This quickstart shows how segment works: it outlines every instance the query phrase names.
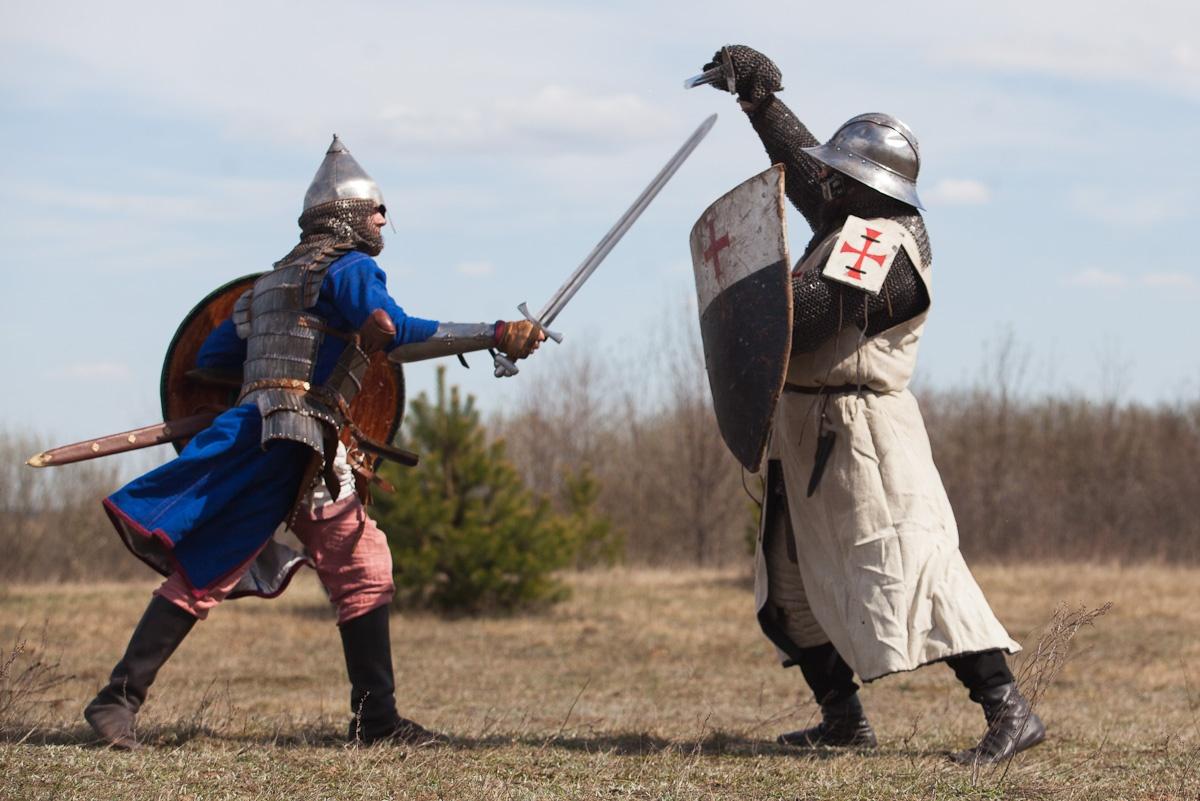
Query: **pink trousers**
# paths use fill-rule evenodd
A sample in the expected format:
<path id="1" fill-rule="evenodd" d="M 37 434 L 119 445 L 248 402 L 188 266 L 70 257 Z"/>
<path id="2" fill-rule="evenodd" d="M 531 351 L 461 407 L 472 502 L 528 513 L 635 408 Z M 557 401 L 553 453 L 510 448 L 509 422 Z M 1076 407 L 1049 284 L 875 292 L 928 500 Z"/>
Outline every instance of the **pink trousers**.
<path id="1" fill-rule="evenodd" d="M 302 505 L 291 528 L 314 561 L 319 578 L 337 609 L 339 625 L 391 602 L 394 592 L 391 554 L 384 534 L 367 514 L 357 496 L 351 494 L 337 502 L 312 509 Z M 200 597 L 196 597 L 178 573 L 172 573 L 154 593 L 190 613 L 201 620 L 231 592 L 245 569 L 232 574 Z"/>

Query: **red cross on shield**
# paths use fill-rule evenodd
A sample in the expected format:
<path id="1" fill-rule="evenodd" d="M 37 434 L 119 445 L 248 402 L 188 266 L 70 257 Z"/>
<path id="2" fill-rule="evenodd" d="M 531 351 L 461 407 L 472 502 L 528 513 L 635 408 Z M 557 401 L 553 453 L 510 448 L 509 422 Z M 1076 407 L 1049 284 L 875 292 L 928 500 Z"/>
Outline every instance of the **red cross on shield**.
<path id="1" fill-rule="evenodd" d="M 748 469 L 755 472 L 761 464 L 774 411 L 783 386 L 791 340 L 791 313 L 790 268 L 784 224 L 783 167 L 777 165 L 741 184 L 710 205 L 692 228 L 690 241 L 706 367 L 717 422 L 724 441 L 738 460 Z"/>

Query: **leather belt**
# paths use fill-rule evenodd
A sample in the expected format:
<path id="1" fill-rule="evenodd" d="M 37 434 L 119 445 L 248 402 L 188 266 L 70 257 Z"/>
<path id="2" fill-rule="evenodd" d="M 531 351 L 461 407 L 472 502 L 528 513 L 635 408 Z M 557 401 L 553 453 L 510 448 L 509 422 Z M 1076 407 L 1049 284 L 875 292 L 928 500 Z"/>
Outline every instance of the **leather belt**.
<path id="1" fill-rule="evenodd" d="M 267 389 L 282 389 L 308 392 L 311 388 L 311 383 L 303 380 L 279 378 L 281 379 L 264 379 L 252 381 L 244 384 L 238 398 L 238 405 L 248 395 L 254 392 Z"/>
<path id="2" fill-rule="evenodd" d="M 789 383 L 785 383 L 783 391 L 811 395 L 857 394 L 864 392 L 878 393 L 866 385 L 845 384 L 843 385 L 807 386 Z"/>

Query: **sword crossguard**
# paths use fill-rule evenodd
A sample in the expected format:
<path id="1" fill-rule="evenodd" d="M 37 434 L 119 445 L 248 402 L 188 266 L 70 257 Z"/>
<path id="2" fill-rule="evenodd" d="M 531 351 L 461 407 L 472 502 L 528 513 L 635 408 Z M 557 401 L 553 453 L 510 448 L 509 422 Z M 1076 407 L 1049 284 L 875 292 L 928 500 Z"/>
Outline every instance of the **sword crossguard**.
<path id="1" fill-rule="evenodd" d="M 495 377 L 511 377 L 519 374 L 519 369 L 513 360 L 498 352 L 491 350 L 493 356 Z M 544 333 L 547 338 L 561 344 L 563 336 L 546 328 L 530 313 L 526 302 L 522 302 L 517 307 L 524 317 L 534 325 L 535 329 Z"/>
<path id="2" fill-rule="evenodd" d="M 534 324 L 535 328 L 544 333 L 546 337 L 560 344 L 562 343 L 563 335 L 544 327 L 541 322 L 532 315 L 529 310 L 525 301 L 518 305 L 518 309 L 527 320 Z"/>

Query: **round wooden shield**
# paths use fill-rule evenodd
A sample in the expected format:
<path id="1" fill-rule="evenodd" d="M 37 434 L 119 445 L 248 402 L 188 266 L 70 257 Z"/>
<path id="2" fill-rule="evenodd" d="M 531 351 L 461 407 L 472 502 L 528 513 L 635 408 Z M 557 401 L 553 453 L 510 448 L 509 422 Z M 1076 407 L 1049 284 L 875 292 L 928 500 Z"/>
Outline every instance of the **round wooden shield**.
<path id="1" fill-rule="evenodd" d="M 187 314 L 172 338 L 165 357 L 160 382 L 160 396 L 164 422 L 230 407 L 236 402 L 241 383 L 241 375 L 188 375 L 195 369 L 197 356 L 206 338 L 219 325 L 231 316 L 234 305 L 239 297 L 252 287 L 261 273 L 244 276 L 226 283 L 209 294 Z M 405 402 L 405 384 L 401 365 L 388 359 L 384 352 L 373 353 L 360 391 L 350 405 L 351 416 L 358 428 L 370 439 L 392 444 L 402 422 Z M 173 443 L 178 451 L 186 445 L 185 440 Z"/>

